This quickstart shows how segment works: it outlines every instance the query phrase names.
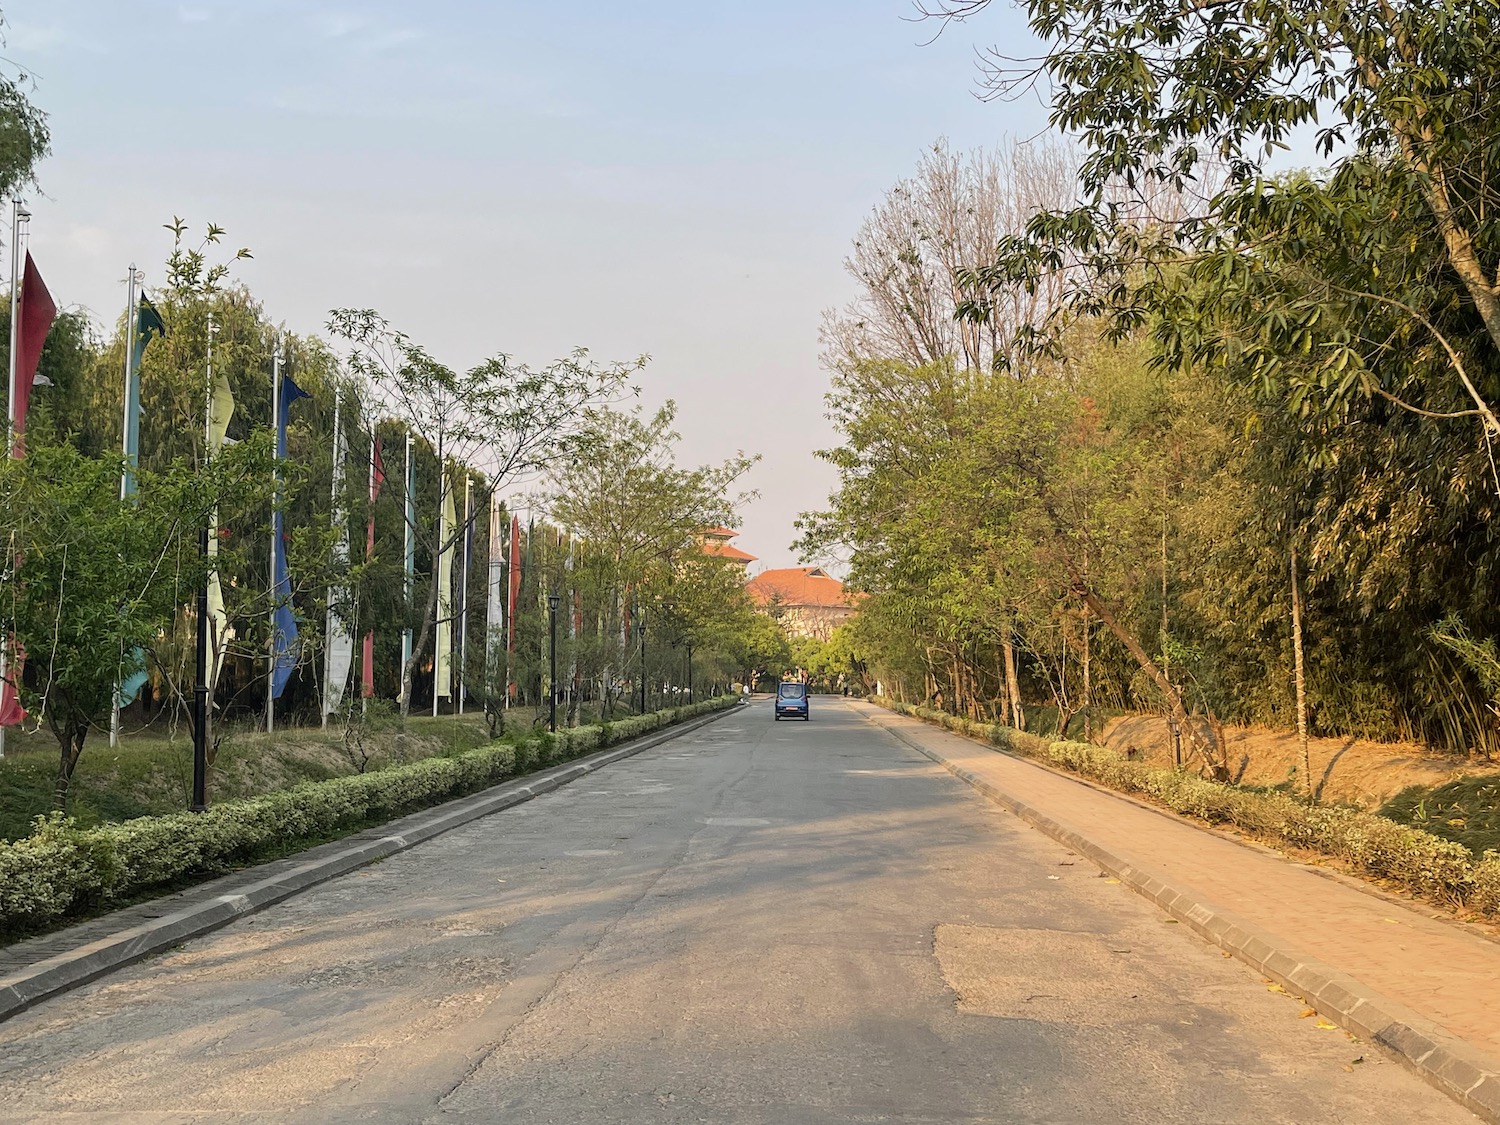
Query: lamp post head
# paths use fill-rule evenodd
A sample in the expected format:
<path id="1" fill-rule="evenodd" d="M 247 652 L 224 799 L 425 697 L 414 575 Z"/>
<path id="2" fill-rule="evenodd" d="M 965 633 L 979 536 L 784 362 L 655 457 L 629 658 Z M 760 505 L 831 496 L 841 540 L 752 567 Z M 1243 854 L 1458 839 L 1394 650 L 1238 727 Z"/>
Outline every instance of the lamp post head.
<path id="1" fill-rule="evenodd" d="M 550 593 L 547 597 L 547 602 L 549 611 L 554 614 L 558 611 L 561 601 L 560 595 L 555 593 Z"/>

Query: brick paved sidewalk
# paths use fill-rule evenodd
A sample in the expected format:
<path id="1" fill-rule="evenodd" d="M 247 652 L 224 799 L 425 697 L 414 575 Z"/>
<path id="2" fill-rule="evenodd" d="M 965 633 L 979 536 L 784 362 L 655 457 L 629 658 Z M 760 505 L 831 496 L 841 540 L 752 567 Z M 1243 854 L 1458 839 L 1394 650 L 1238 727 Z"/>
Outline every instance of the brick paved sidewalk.
<path id="1" fill-rule="evenodd" d="M 1450 920 L 1433 907 L 1362 889 L 1356 882 L 1096 787 L 1028 761 L 1003 754 L 941 728 L 861 703 L 857 712 L 876 724 L 893 730 L 1097 843 L 1160 875 L 1166 881 L 1236 915 L 1410 1009 L 1487 1054 L 1500 1059 L 1500 944 L 1478 929 Z"/>

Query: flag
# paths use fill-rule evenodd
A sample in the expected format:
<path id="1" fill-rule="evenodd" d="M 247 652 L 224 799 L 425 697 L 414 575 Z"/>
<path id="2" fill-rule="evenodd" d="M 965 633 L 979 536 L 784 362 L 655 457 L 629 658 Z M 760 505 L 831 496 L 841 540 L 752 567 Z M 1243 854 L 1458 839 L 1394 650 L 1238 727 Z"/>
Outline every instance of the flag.
<path id="1" fill-rule="evenodd" d="M 494 665 L 493 650 L 497 636 L 503 625 L 503 603 L 502 598 L 504 563 L 498 494 L 491 493 L 488 526 L 488 575 L 485 637 L 486 641 L 485 655 L 486 681 L 488 685 L 490 672 Z"/>
<path id="2" fill-rule="evenodd" d="M 512 513 L 508 569 L 507 631 L 507 651 L 513 654 L 515 649 L 515 617 L 521 582 L 521 572 L 520 551 L 521 535 L 518 516 Z"/>
<path id="3" fill-rule="evenodd" d="M 366 563 L 373 558 L 375 547 L 375 506 L 385 474 L 379 441 L 372 424 L 371 430 L 369 500 L 370 506 L 367 529 Z M 373 664 L 374 660 L 374 632 L 372 628 L 364 636 L 361 656 L 362 694 L 366 699 L 375 695 Z"/>
<path id="4" fill-rule="evenodd" d="M 228 620 L 219 574 L 215 563 L 211 562 L 208 583 L 208 600 L 211 631 L 210 636 L 212 666 L 208 681 L 210 692 L 216 687 L 227 651 L 229 636 Z M 221 369 L 217 374 L 210 394 L 206 460 L 211 460 L 226 445 L 227 429 L 236 405 L 231 390 L 226 372 Z M 216 510 L 208 545 L 208 557 L 213 560 L 218 557 L 221 531 L 217 526 L 218 518 Z"/>
<path id="5" fill-rule="evenodd" d="M 146 666 L 144 650 L 137 648 L 132 650 L 129 659 L 130 664 L 135 670 L 126 675 L 121 679 L 119 691 L 119 705 L 123 707 L 133 703 L 150 677 Z"/>
<path id="6" fill-rule="evenodd" d="M 463 516 L 464 522 L 464 544 L 461 574 L 456 598 L 459 617 L 459 652 L 458 685 L 459 706 L 461 711 L 467 696 L 467 679 L 468 633 L 470 615 L 468 602 L 470 577 L 470 567 L 473 550 L 474 514 L 472 510 L 472 480 L 465 471 L 465 504 Z"/>
<path id="7" fill-rule="evenodd" d="M 291 588 L 286 558 L 286 543 L 282 512 L 278 509 L 273 514 L 273 574 L 272 593 L 274 601 L 272 650 L 274 658 L 272 681 L 272 698 L 279 700 L 297 663 L 297 644 L 298 632 L 291 604 Z M 277 459 L 285 459 L 287 417 L 290 404 L 299 398 L 309 396 L 288 376 L 283 376 L 280 390 L 279 413 L 276 440 Z"/>
<path id="8" fill-rule="evenodd" d="M 166 336 L 165 326 L 158 312 L 146 297 L 141 296 L 137 309 L 133 310 L 134 332 L 128 345 L 129 350 L 125 394 L 123 449 L 125 462 L 122 484 L 122 499 L 132 496 L 137 492 L 136 470 L 139 460 L 140 388 L 140 370 L 145 349 L 153 338 Z M 145 652 L 135 648 L 130 655 L 130 666 L 136 669 L 121 679 L 117 704 L 122 707 L 132 703 L 149 680 Z"/>
<path id="9" fill-rule="evenodd" d="M 440 514 L 438 539 L 439 551 L 439 581 L 435 673 L 435 693 L 438 698 L 449 698 L 451 694 L 453 632 L 453 549 L 447 542 L 457 521 L 452 487 L 444 472 L 440 479 L 443 496 Z"/>
<path id="10" fill-rule="evenodd" d="M 148 299 L 142 296 L 134 316 L 134 334 L 128 346 L 130 350 L 125 391 L 126 398 L 124 418 L 125 424 L 123 450 L 126 462 L 124 473 L 123 496 L 128 497 L 137 492 L 135 471 L 139 462 L 139 427 L 141 410 L 140 397 L 140 368 L 146 346 L 157 336 L 165 337 L 166 331 L 160 315 Z M 127 697 L 122 684 L 122 703 L 129 703 L 140 689 L 138 684 Z"/>
<path id="11" fill-rule="evenodd" d="M 16 336 L 15 400 L 11 405 L 14 434 L 12 457 L 21 457 L 24 453 L 23 438 L 30 398 L 42 349 L 56 315 L 56 306 L 29 252 L 26 256 L 19 303 L 19 320 Z M 16 315 L 16 302 L 12 302 L 12 316 Z"/>
<path id="12" fill-rule="evenodd" d="M 353 638 L 343 614 L 350 600 L 348 586 L 341 585 L 330 589 L 326 625 L 324 715 L 334 714 L 341 704 L 353 663 Z M 343 502 L 344 482 L 347 453 L 338 405 L 336 400 L 332 478 L 332 509 L 336 533 L 333 555 L 335 571 L 347 571 L 350 552 L 347 515 Z"/>
<path id="13" fill-rule="evenodd" d="M 25 650 L 12 634 L 0 657 L 0 673 L 4 678 L 0 685 L 0 726 L 12 726 L 22 724 L 29 714 L 19 701 L 18 686 L 22 679 L 25 661 Z"/>

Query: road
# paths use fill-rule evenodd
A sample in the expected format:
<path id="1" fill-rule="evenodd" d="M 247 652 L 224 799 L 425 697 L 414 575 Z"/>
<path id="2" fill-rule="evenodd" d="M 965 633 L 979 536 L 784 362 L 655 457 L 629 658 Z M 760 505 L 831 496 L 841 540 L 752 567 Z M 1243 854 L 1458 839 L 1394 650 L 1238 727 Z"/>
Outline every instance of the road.
<path id="1" fill-rule="evenodd" d="M 1300 1005 L 970 789 L 837 701 L 815 698 L 812 723 L 773 722 L 766 701 L 528 803 L 447 834 L 0 1024 L 0 1121 L 137 1125 L 204 1123 L 733 1123 L 743 1125 L 863 1123 L 1456 1123 L 1476 1120 L 1369 1047 L 1300 1015 Z"/>

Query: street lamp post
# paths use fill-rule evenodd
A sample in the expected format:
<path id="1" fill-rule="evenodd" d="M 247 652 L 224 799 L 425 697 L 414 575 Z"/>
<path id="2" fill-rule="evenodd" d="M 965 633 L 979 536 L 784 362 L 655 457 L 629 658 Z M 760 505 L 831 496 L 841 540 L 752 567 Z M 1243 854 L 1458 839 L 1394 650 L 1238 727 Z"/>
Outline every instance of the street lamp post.
<path id="1" fill-rule="evenodd" d="M 692 641 L 686 642 L 687 658 L 687 701 L 689 704 L 693 703 L 693 684 Z"/>
<path id="2" fill-rule="evenodd" d="M 547 597 L 549 616 L 549 657 L 550 663 L 549 686 L 549 731 L 555 733 L 557 729 L 556 713 L 557 689 L 556 618 L 561 599 L 557 593 L 550 593 Z"/>

